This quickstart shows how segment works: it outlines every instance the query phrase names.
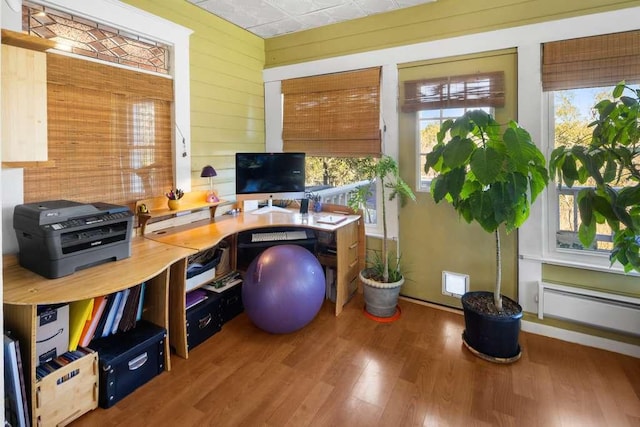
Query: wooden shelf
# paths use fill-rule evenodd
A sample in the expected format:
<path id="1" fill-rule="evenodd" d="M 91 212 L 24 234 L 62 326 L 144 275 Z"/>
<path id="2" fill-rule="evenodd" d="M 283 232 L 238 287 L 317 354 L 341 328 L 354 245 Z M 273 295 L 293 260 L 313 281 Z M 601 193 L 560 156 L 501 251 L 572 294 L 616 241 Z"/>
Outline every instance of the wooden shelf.
<path id="1" fill-rule="evenodd" d="M 56 43 L 50 40 L 29 35 L 24 33 L 3 29 L 2 28 L 1 33 L 2 44 L 5 44 L 27 49 L 43 52 L 56 47 Z"/>
<path id="2" fill-rule="evenodd" d="M 16 256 L 8 255 L 3 258 L 4 303 L 15 305 L 29 305 L 54 304 L 85 299 L 108 294 L 122 290 L 161 274 L 170 265 L 197 251 L 157 243 L 148 239 L 138 237 L 132 239 L 132 252 L 131 257 L 114 262 L 110 262 L 87 269 L 80 270 L 71 275 L 55 279 L 47 279 L 31 271 L 19 266 Z"/>
<path id="3" fill-rule="evenodd" d="M 179 208 L 172 210 L 168 208 L 168 200 L 165 196 L 161 196 L 142 200 L 136 202 L 136 211 L 141 234 L 161 228 L 179 225 L 185 223 L 185 218 L 182 218 L 181 214 L 198 212 L 209 209 L 209 218 L 213 218 L 217 207 L 228 202 L 221 200 L 211 203 L 205 202 L 209 191 L 196 191 L 187 193 L 180 200 Z M 154 228 L 147 227 L 153 222 Z M 161 224 L 158 220 L 162 220 Z"/>

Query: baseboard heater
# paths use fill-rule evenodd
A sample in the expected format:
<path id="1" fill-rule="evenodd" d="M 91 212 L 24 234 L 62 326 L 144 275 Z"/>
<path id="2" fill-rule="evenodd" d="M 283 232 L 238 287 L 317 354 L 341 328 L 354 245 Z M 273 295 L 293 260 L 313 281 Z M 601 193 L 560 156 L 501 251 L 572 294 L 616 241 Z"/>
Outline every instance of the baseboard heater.
<path id="1" fill-rule="evenodd" d="M 640 298 L 632 297 L 573 287 L 547 282 L 539 282 L 539 291 L 538 318 L 543 319 L 547 317 L 560 319 L 640 336 Z"/>

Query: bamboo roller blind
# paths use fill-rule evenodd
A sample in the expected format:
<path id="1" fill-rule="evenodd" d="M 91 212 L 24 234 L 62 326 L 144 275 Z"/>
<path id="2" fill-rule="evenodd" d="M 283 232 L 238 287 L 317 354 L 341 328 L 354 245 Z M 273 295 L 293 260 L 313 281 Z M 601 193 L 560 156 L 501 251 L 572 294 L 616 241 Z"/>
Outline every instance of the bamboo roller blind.
<path id="1" fill-rule="evenodd" d="M 404 85 L 405 93 L 405 100 L 401 108 L 402 112 L 414 112 L 424 110 L 432 110 L 454 108 L 503 107 L 505 102 L 504 72 L 481 73 L 457 76 L 449 76 L 440 78 L 406 81 Z"/>
<path id="2" fill-rule="evenodd" d="M 284 152 L 304 152 L 308 155 L 323 156 L 352 157 L 379 156 L 381 152 L 380 119 L 380 67 L 363 70 L 287 80 L 282 82 L 282 92 L 284 96 L 283 137 Z"/>
<path id="3" fill-rule="evenodd" d="M 640 81 L 640 31 L 625 32 L 545 43 L 543 47 L 542 82 L 544 91 L 606 86 L 612 86 L 624 80 L 628 83 L 636 83 Z"/>
<path id="4" fill-rule="evenodd" d="M 173 185 L 172 150 L 172 128 L 171 113 L 173 97 L 173 83 L 170 79 L 55 54 L 47 54 L 48 101 L 48 152 L 52 167 L 42 166 L 26 168 L 24 174 L 25 202 L 61 199 L 67 199 L 86 203 L 99 201 L 120 204 L 133 204 L 136 200 L 153 197 L 162 194 Z"/>

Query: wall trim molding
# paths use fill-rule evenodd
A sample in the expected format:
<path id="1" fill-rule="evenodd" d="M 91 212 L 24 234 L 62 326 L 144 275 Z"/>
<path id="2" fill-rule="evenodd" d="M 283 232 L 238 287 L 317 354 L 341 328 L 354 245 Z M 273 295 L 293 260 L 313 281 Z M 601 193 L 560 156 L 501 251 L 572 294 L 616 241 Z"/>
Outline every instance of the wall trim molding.
<path id="1" fill-rule="evenodd" d="M 640 359 L 640 346 L 638 346 L 622 342 L 581 333 L 523 320 L 521 323 L 521 329 L 526 332 L 544 336 L 591 347 L 623 354 Z"/>

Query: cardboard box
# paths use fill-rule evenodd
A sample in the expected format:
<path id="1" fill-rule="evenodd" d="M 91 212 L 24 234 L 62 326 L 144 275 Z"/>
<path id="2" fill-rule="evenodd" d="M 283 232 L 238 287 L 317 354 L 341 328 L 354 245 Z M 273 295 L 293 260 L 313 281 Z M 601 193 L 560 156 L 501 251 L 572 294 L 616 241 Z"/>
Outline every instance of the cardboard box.
<path id="1" fill-rule="evenodd" d="M 59 306 L 42 306 L 38 308 L 38 312 L 36 332 L 36 363 L 37 365 L 50 361 L 68 351 L 69 343 L 69 304 Z"/>

